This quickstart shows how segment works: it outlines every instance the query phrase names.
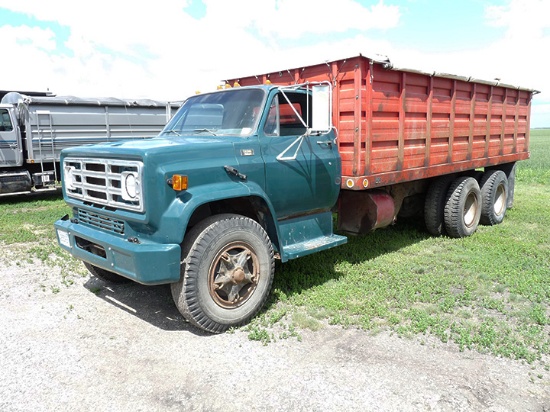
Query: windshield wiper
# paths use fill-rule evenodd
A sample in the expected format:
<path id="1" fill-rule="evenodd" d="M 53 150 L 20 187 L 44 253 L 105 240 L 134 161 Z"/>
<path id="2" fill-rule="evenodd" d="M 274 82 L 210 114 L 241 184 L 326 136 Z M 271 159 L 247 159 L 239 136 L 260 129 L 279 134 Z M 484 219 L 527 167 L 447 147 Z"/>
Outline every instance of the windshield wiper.
<path id="1" fill-rule="evenodd" d="M 205 132 L 212 134 L 213 136 L 217 136 L 217 135 L 214 130 L 203 128 L 199 128 L 201 129 L 194 129 L 194 132 L 198 133 Z"/>

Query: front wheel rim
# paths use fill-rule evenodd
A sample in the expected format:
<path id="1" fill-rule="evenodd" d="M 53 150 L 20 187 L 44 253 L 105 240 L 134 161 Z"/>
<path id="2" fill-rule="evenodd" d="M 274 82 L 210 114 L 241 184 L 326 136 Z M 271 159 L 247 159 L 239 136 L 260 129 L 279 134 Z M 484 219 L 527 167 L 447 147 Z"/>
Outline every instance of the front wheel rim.
<path id="1" fill-rule="evenodd" d="M 210 295 L 214 302 L 222 308 L 231 309 L 237 308 L 247 302 L 253 294 L 257 288 L 260 276 L 259 271 L 259 263 L 257 255 L 249 245 L 243 242 L 232 242 L 223 247 L 215 256 L 210 267 L 208 277 L 208 282 Z"/>

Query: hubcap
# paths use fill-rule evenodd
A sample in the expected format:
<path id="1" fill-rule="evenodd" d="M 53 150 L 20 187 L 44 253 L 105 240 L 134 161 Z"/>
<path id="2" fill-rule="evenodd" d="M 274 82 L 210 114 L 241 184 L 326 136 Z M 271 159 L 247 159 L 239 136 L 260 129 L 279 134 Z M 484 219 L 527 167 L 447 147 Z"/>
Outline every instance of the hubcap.
<path id="1" fill-rule="evenodd" d="M 227 245 L 216 255 L 209 272 L 209 288 L 212 299 L 220 306 L 226 308 L 235 308 L 246 302 L 254 292 L 257 286 L 259 279 L 259 265 L 257 256 L 247 245 L 241 242 L 235 242 Z"/>
<path id="2" fill-rule="evenodd" d="M 506 200 L 506 193 L 505 189 L 503 185 L 499 185 L 497 189 L 496 196 L 494 204 L 494 213 L 498 216 L 502 215 L 505 210 Z"/>
<path id="3" fill-rule="evenodd" d="M 463 216 L 464 218 L 464 223 L 467 227 L 471 227 L 475 222 L 475 218 L 478 207 L 478 203 L 477 198 L 474 193 L 470 193 L 467 198 L 465 203 Z"/>

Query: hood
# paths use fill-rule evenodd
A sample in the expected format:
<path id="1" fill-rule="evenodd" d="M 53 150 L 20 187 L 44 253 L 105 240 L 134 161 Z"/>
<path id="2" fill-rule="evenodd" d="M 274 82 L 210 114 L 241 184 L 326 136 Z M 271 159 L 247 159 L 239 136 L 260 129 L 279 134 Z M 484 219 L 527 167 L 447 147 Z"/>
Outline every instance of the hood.
<path id="1" fill-rule="evenodd" d="M 216 155 L 220 154 L 227 149 L 232 151 L 233 145 L 236 141 L 242 142 L 243 138 L 227 136 L 220 137 L 210 136 L 206 137 L 190 136 L 178 136 L 168 138 L 162 137 L 158 137 L 147 139 L 136 139 L 76 147 L 63 150 L 64 156 L 79 157 L 87 157 L 141 159 L 166 155 L 171 158 L 177 157 L 181 159 L 182 157 L 195 159 L 207 156 L 212 156 L 212 150 L 216 151 Z"/>

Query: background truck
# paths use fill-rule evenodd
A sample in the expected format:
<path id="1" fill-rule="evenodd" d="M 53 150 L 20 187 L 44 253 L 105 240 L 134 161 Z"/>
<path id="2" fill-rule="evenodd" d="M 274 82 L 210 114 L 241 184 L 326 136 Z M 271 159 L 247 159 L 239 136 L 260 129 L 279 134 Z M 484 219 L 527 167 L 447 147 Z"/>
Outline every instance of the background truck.
<path id="1" fill-rule="evenodd" d="M 65 150 L 62 155 L 64 196 L 74 213 L 55 222 L 59 245 L 84 263 L 93 275 L 115 281 L 127 278 L 145 284 L 170 283 L 174 300 L 181 314 L 194 325 L 214 333 L 245 323 L 259 311 L 271 290 L 275 259 L 286 261 L 343 244 L 347 238 L 333 232 L 333 215 L 337 214 L 340 233 L 362 234 L 394 223 L 399 216 L 421 213 L 431 234 L 458 237 L 470 236 L 481 223 L 491 225 L 500 223 L 511 204 L 516 161 L 528 158 L 530 107 L 534 90 L 460 77 L 393 68 L 389 62 L 359 56 L 301 68 L 227 80 L 236 87 L 190 97 L 156 139 Z"/>
<path id="2" fill-rule="evenodd" d="M 113 98 L 89 99 L 68 96 L 38 95 L 32 96 L 11 92 L 4 95 L 0 103 L 0 196 L 55 189 L 56 184 L 59 180 L 59 158 L 61 150 L 65 148 L 102 142 L 141 137 L 153 137 L 159 133 L 179 105 L 149 100 L 128 101 Z"/>

